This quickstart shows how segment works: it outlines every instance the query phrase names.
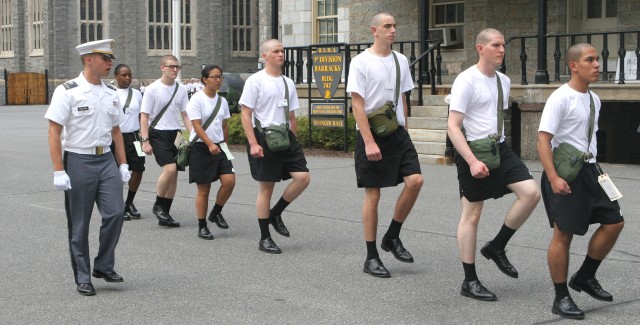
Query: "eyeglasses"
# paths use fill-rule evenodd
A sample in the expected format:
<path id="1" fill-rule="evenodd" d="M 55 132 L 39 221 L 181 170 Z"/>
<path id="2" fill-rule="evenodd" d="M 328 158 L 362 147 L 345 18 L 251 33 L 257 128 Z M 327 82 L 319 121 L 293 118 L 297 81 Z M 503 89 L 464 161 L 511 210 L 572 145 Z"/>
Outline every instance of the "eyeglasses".
<path id="1" fill-rule="evenodd" d="M 182 66 L 180 65 L 170 65 L 166 66 L 167 65 L 163 66 L 172 70 L 181 70 L 182 68 Z"/>
<path id="2" fill-rule="evenodd" d="M 223 80 L 225 77 L 221 75 L 212 75 L 214 76 L 209 76 L 206 78 L 210 79 Z"/>

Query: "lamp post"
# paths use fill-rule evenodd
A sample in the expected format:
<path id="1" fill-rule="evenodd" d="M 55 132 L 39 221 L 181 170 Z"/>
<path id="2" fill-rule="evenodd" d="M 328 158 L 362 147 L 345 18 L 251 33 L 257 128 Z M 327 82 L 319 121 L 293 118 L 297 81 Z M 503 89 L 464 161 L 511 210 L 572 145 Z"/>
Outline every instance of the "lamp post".
<path id="1" fill-rule="evenodd" d="M 172 42 L 173 46 L 172 53 L 178 60 L 180 65 L 181 35 L 181 0 L 172 0 Z M 181 78 L 181 70 L 178 70 L 178 73 L 176 81 L 180 82 Z"/>

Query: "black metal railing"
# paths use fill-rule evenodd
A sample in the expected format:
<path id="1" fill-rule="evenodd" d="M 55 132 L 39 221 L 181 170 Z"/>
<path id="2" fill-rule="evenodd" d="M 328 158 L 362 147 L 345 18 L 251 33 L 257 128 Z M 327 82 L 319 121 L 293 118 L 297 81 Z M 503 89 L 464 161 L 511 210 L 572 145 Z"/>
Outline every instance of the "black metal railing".
<path id="1" fill-rule="evenodd" d="M 369 47 L 374 43 L 368 42 L 362 43 L 343 43 L 315 44 L 304 46 L 284 47 L 285 59 L 282 69 L 283 74 L 292 79 L 295 83 L 300 84 L 305 83 L 312 84 L 312 62 L 311 55 L 316 51 L 318 47 L 338 47 L 341 52 L 345 54 L 344 77 L 343 75 L 345 86 L 348 82 L 349 68 L 352 57 L 360 53 Z M 435 83 L 441 84 L 441 65 L 442 59 L 440 51 L 440 40 L 433 41 L 429 41 L 432 45 L 429 49 L 417 57 L 419 50 L 420 42 L 415 40 L 413 41 L 400 41 L 396 42 L 392 45 L 392 49 L 397 51 L 408 57 L 409 61 L 411 62 L 410 69 L 412 80 L 418 84 L 419 90 L 419 105 L 423 105 L 422 98 L 422 91 L 425 84 L 431 84 L 432 88 L 432 94 L 435 94 Z M 409 103 L 410 94 L 407 94 Z M 306 76 L 304 67 L 306 63 Z M 430 70 L 425 69 L 430 66 Z"/>
<path id="2" fill-rule="evenodd" d="M 565 66 L 562 61 L 563 55 L 570 46 L 582 41 L 590 43 L 593 41 L 601 41 L 602 45 L 601 52 L 601 65 L 602 69 L 601 80 L 610 82 L 609 73 L 608 59 L 610 55 L 609 44 L 609 39 L 613 35 L 618 37 L 618 47 L 617 54 L 620 59 L 618 68 L 619 74 L 618 80 L 612 80 L 621 84 L 625 84 L 625 80 L 630 77 L 636 80 L 640 80 L 640 60 L 636 60 L 636 76 L 625 76 L 625 67 L 626 63 L 624 59 L 628 50 L 626 49 L 625 38 L 625 34 L 635 34 L 636 42 L 636 47 L 634 51 L 636 57 L 640 57 L 640 30 L 633 30 L 631 31 L 599 32 L 587 33 L 575 33 L 549 34 L 544 36 L 545 40 L 552 43 L 554 68 L 553 81 L 560 81 L 563 70 Z M 520 52 L 519 54 L 521 74 L 521 85 L 528 85 L 527 72 L 527 67 L 528 57 L 526 49 L 527 40 L 530 39 L 536 41 L 537 35 L 510 36 L 506 41 L 507 48 L 512 41 L 516 40 L 520 40 Z M 505 52 L 505 57 L 500 68 L 501 72 L 506 73 L 507 69 L 507 57 Z M 538 45 L 535 42 L 530 44 Z"/>

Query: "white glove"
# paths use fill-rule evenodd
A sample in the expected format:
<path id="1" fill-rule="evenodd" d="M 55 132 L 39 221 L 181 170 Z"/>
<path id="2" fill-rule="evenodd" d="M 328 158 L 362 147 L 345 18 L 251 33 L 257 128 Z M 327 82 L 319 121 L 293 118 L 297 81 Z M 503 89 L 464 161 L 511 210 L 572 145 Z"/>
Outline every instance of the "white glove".
<path id="1" fill-rule="evenodd" d="M 123 183 L 124 184 L 125 184 L 129 181 L 131 177 L 131 173 L 129 170 L 129 165 L 127 164 L 122 164 L 119 166 L 119 170 L 121 175 L 121 179 Z"/>
<path id="2" fill-rule="evenodd" d="M 54 186 L 56 190 L 66 190 L 64 191 L 71 189 L 71 185 L 69 176 L 67 175 L 66 171 L 62 170 L 63 171 L 54 171 Z"/>

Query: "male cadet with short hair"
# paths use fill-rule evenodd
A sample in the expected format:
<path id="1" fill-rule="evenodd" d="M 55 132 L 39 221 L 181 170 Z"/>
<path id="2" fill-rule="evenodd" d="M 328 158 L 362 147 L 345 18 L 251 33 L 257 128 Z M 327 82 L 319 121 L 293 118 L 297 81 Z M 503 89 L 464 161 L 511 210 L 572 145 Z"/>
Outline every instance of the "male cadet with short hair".
<path id="1" fill-rule="evenodd" d="M 96 293 L 91 281 L 91 271 L 88 233 L 94 202 L 103 218 L 100 230 L 98 253 L 94 260 L 93 277 L 102 278 L 108 282 L 123 282 L 123 278 L 114 271 L 115 257 L 114 252 L 120 236 L 123 222 L 124 205 L 123 196 L 123 184 L 129 180 L 130 174 L 126 160 L 122 135 L 119 126 L 121 114 L 118 108 L 118 99 L 115 87 L 102 82 L 101 77 L 107 77 L 112 65 L 114 40 L 108 39 L 81 44 L 75 47 L 82 59 L 83 70 L 78 77 L 57 87 L 45 116 L 49 120 L 48 135 L 49 149 L 54 171 L 54 188 L 65 191 L 65 210 L 68 223 L 70 256 L 78 293 L 88 296 Z M 120 166 L 119 169 L 110 151 L 112 139 L 115 143 L 116 158 Z"/>
<path id="2" fill-rule="evenodd" d="M 448 134 L 456 150 L 455 161 L 457 168 L 462 213 L 457 232 L 457 240 L 465 276 L 461 289 L 461 295 L 479 300 L 492 301 L 497 300 L 496 295 L 484 287 L 478 279 L 475 264 L 477 232 L 484 201 L 491 198 L 498 199 L 511 192 L 515 193 L 516 199 L 506 214 L 503 225 L 494 239 L 486 243 L 480 251 L 485 258 L 492 259 L 503 273 L 513 278 L 518 278 L 518 273 L 506 256 L 505 247 L 516 231 L 528 218 L 539 201 L 540 195 L 538 187 L 526 166 L 505 141 L 504 123 L 501 118 L 503 110 L 508 108 L 508 102 L 510 87 L 510 78 L 496 70 L 504 59 L 505 43 L 503 34 L 495 29 L 489 28 L 481 31 L 477 36 L 475 48 L 479 56 L 477 64 L 460 73 L 452 85 L 448 124 Z M 493 139 L 493 152 L 499 153 L 499 165 L 492 170 L 471 151 L 470 144 Z"/>
<path id="3" fill-rule="evenodd" d="M 264 42 L 260 47 L 261 58 L 265 61 L 265 68 L 249 77 L 246 82 L 240 99 L 242 123 L 248 141 L 247 151 L 252 177 L 259 182 L 259 190 L 256 202 L 256 209 L 261 235 L 259 243 L 259 250 L 269 253 L 278 254 L 282 251 L 272 239 L 268 227 L 270 222 L 279 234 L 286 237 L 290 236 L 289 232 L 283 223 L 281 215 L 285 208 L 297 198 L 307 187 L 310 181 L 310 176 L 303 150 L 296 138 L 297 128 L 295 110 L 300 107 L 295 85 L 291 79 L 282 75 L 281 68 L 284 62 L 284 49 L 282 43 L 276 39 L 271 39 Z M 285 113 L 288 118 L 287 132 L 290 142 L 289 147 L 282 151 L 272 152 L 265 141 L 264 128 L 287 124 Z M 269 209 L 275 183 L 292 178 L 292 182 L 288 184 L 279 200 L 273 208 Z"/>
<path id="4" fill-rule="evenodd" d="M 376 244 L 378 221 L 378 205 L 381 194 L 380 188 L 396 186 L 404 181 L 405 186 L 397 200 L 391 223 L 381 242 L 381 248 L 386 251 L 391 251 L 395 258 L 402 262 L 411 263 L 415 260 L 404 247 L 398 235 L 418 196 L 423 184 L 423 180 L 417 153 L 408 132 L 406 97 L 402 94 L 414 88 L 406 57 L 400 53 L 392 51 L 391 46 L 396 38 L 396 24 L 393 16 L 387 13 L 379 13 L 371 19 L 370 30 L 374 37 L 374 42 L 372 46 L 355 57 L 351 60 L 347 89 L 351 93 L 353 110 L 358 130 L 354 153 L 357 187 L 366 189 L 362 210 L 363 229 L 367 250 L 363 271 L 375 277 L 387 278 L 391 276 L 380 259 Z M 372 130 L 367 115 L 388 103 L 391 102 L 396 113 L 392 118 L 397 119 L 398 127 L 396 131 L 384 137 L 376 135 Z"/>
<path id="5" fill-rule="evenodd" d="M 541 118 L 538 134 L 537 148 L 544 171 L 541 177 L 541 186 L 544 203 L 550 224 L 554 231 L 548 250 L 548 262 L 551 278 L 555 288 L 555 297 L 552 307 L 552 312 L 566 318 L 584 319 L 584 312 L 578 308 L 568 292 L 567 283 L 570 245 L 574 234 L 582 236 L 587 232 L 590 224 L 600 223 L 599 227 L 592 235 L 584 261 L 579 270 L 571 277 L 568 286 L 579 292 L 583 291 L 596 299 L 604 301 L 613 301 L 613 296 L 602 288 L 595 275 L 600 264 L 615 244 L 624 226 L 624 219 L 617 201 L 612 201 L 600 186 L 598 178 L 602 171 L 596 161 L 598 120 L 601 104 L 599 97 L 589 90 L 589 84 L 599 79 L 599 57 L 595 48 L 589 43 L 578 43 L 568 49 L 566 58 L 571 74 L 570 80 L 551 94 L 546 103 Z M 557 148 L 561 144 L 570 145 L 587 155 L 583 166 L 573 181 L 567 181 L 559 176 L 554 163 L 552 148 Z"/>
<path id="6" fill-rule="evenodd" d="M 181 115 L 185 127 L 191 133 L 192 125 L 186 111 L 188 96 L 186 87 L 176 81 L 178 73 L 181 68 L 176 57 L 172 55 L 164 55 L 160 60 L 161 77 L 146 87 L 141 106 L 141 121 L 140 140 L 143 144 L 141 149 L 148 155 L 153 154 L 158 165 L 163 168 L 157 182 L 157 195 L 152 211 L 159 221 L 159 226 L 172 227 L 180 227 L 170 214 L 170 210 L 177 187 L 178 169 L 175 158 L 178 151 L 175 142 L 177 135 L 181 130 L 179 118 Z"/>

